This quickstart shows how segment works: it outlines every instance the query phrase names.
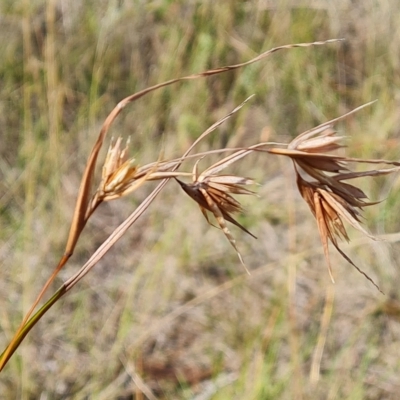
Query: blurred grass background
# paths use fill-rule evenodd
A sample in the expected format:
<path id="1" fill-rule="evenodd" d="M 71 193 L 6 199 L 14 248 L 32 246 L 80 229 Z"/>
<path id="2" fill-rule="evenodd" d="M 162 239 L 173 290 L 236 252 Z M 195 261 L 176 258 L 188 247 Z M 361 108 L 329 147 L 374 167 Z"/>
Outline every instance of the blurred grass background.
<path id="1" fill-rule="evenodd" d="M 241 112 L 222 126 L 205 145 L 211 147 L 248 145 L 262 140 L 288 141 L 296 134 L 376 98 L 378 102 L 338 126 L 348 136 L 349 156 L 398 159 L 399 155 L 400 49 L 400 6 L 396 0 L 282 1 L 129 1 L 3 0 L 0 6 L 0 348 L 4 348 L 62 254 L 84 164 L 104 119 L 121 98 L 156 83 L 211 68 L 245 61 L 277 45 L 344 37 L 346 43 L 283 51 L 245 69 L 160 90 L 127 107 L 113 127 L 112 135 L 131 136 L 133 155 L 142 163 L 156 160 L 162 150 L 166 157 L 179 156 L 200 133 L 250 95 L 256 95 Z M 332 250 L 337 284 L 331 285 L 313 217 L 297 193 L 289 160 L 254 154 L 230 169 L 260 181 L 259 198 L 243 199 L 247 211 L 240 221 L 260 238 L 256 241 L 231 228 L 253 275 L 245 275 L 235 253 L 221 232 L 207 225 L 196 205 L 171 181 L 149 210 L 87 277 L 36 325 L 0 376 L 0 396 L 6 399 L 189 399 L 193 400 L 258 399 L 397 399 L 400 388 L 399 222 L 398 217 L 400 182 L 396 176 L 360 183 L 374 199 L 387 199 L 366 212 L 367 225 L 374 234 L 387 234 L 387 243 L 373 243 L 352 232 L 352 244 L 343 247 L 355 262 L 376 280 L 386 294 L 386 298 Z M 67 268 L 60 275 L 56 287 L 73 273 L 151 190 L 145 187 L 128 198 L 103 205 L 90 221 Z M 205 168 L 212 158 L 200 162 Z"/>

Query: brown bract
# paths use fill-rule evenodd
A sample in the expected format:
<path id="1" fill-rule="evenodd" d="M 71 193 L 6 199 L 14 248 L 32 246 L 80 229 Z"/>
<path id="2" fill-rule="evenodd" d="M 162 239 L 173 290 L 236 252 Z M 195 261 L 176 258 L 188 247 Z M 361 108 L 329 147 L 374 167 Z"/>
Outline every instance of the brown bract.
<path id="1" fill-rule="evenodd" d="M 363 228 L 360 223 L 360 211 L 355 207 L 338 195 L 319 185 L 314 183 L 310 183 L 303 179 L 297 173 L 297 183 L 300 193 L 309 206 L 317 222 L 318 229 L 332 282 L 334 282 L 330 260 L 328 242 L 330 241 L 343 257 L 380 290 L 376 283 L 365 273 L 360 269 L 353 262 L 340 248 L 338 244 L 337 238 L 342 238 L 349 242 L 349 239 L 343 221 L 347 222 L 355 228 L 365 234 L 372 239 L 376 239 Z"/>
<path id="2" fill-rule="evenodd" d="M 344 221 L 373 240 L 377 239 L 364 229 L 360 223 L 361 212 L 363 207 L 376 204 L 379 202 L 368 202 L 366 194 L 359 188 L 343 181 L 361 177 L 385 175 L 397 171 L 399 167 L 386 169 L 375 169 L 371 171 L 355 172 L 350 172 L 348 168 L 349 163 L 389 164 L 399 166 L 397 162 L 381 160 L 356 159 L 327 153 L 344 147 L 341 143 L 343 137 L 336 135 L 332 123 L 344 118 L 361 108 L 359 108 L 339 118 L 302 133 L 291 142 L 286 149 L 268 149 L 270 153 L 288 156 L 292 159 L 296 173 L 298 188 L 302 197 L 307 203 L 316 219 L 319 233 L 328 267 L 329 273 L 333 281 L 328 245 L 330 241 L 341 255 L 380 290 L 374 281 L 354 264 L 352 260 L 341 250 L 338 244 L 338 238 L 349 240 Z"/>
<path id="3" fill-rule="evenodd" d="M 254 194 L 254 192 L 244 187 L 255 183 L 253 179 L 232 175 L 217 175 L 221 170 L 255 150 L 262 145 L 257 145 L 247 149 L 240 150 L 221 160 L 207 169 L 202 173 L 198 175 L 198 164 L 200 160 L 197 161 L 193 170 L 193 183 L 188 184 L 176 179 L 182 188 L 193 200 L 197 202 L 202 212 L 208 223 L 212 225 L 209 219 L 207 212 L 211 212 L 214 216 L 225 235 L 236 251 L 239 258 L 248 273 L 249 272 L 237 247 L 236 242 L 226 224 L 227 220 L 255 238 L 255 236 L 233 218 L 231 214 L 243 211 L 242 205 L 230 194 Z"/>

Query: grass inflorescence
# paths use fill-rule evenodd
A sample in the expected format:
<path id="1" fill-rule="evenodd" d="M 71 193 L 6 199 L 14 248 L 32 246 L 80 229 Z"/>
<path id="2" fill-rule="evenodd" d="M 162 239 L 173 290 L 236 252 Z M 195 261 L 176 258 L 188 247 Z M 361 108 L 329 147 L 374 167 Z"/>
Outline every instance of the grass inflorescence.
<path id="1" fill-rule="evenodd" d="M 396 288 L 395 254 L 382 245 L 356 238 L 353 229 L 374 240 L 387 230 L 386 239 L 396 244 L 397 152 L 396 116 L 397 46 L 385 53 L 389 26 L 396 26 L 396 4 L 373 6 L 371 1 L 355 6 L 345 0 L 335 7 L 313 1 L 300 7 L 280 2 L 243 3 L 227 7 L 205 2 L 182 5 L 159 2 L 143 3 L 134 8 L 126 2 L 105 2 L 98 8 L 82 3 L 49 2 L 37 5 L 22 1 L 2 5 L 1 70 L 4 77 L 0 113 L 3 128 L 0 172 L 2 177 L 1 216 L 2 263 L 0 343 L 5 350 L 1 357 L 0 393 L 8 397 L 35 398 L 214 398 L 374 398 L 395 396 L 398 383 L 394 353 L 399 306 Z M 351 264 L 389 297 L 382 297 L 369 283 L 344 268 Z M 323 263 L 338 283 L 334 286 L 325 277 Z M 316 41 L 320 37 L 346 37 L 347 41 Z M 363 111 L 357 108 L 375 97 L 380 100 Z M 292 159 L 294 170 L 287 164 L 278 154 Z M 240 273 L 235 251 L 247 272 Z M 349 134 L 345 150 L 341 131 Z M 71 224 L 71 205 L 78 196 Z M 372 29 L 366 31 L 360 21 L 367 21 Z M 388 24 L 378 26 L 379 18 L 387 18 Z M 386 206 L 376 203 L 388 196 Z M 339 256 L 328 250 L 333 244 Z"/>

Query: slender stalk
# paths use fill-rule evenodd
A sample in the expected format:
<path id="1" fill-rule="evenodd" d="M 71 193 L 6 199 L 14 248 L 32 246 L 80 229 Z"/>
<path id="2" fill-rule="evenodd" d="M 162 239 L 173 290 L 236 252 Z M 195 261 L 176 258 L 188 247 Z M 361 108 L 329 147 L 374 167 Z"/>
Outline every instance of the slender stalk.
<path id="1" fill-rule="evenodd" d="M 12 340 L 11 341 L 0 357 L 0 373 L 14 352 L 30 330 L 42 316 L 62 295 L 57 296 L 53 303 L 51 302 L 55 297 L 55 295 L 41 308 L 38 310 L 32 318 L 28 320 L 29 317 L 32 313 L 38 304 L 43 295 L 58 273 L 66 263 L 70 256 L 64 255 L 60 261 L 57 267 L 47 281 L 43 287 L 37 298 L 28 311 L 25 316 Z M 61 290 L 61 287 L 56 293 Z"/>

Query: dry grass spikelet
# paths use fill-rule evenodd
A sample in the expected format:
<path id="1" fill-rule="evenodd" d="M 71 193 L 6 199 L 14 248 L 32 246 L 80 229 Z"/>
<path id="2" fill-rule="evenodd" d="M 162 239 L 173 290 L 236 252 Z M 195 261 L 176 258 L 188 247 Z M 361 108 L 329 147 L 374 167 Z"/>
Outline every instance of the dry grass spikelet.
<path id="1" fill-rule="evenodd" d="M 376 240 L 376 238 L 367 232 L 360 224 L 360 211 L 343 198 L 329 190 L 322 185 L 310 183 L 303 179 L 297 173 L 297 185 L 300 193 L 308 205 L 313 214 L 316 219 L 319 233 L 328 267 L 328 269 L 332 282 L 334 282 L 329 254 L 329 240 L 333 244 L 340 254 L 374 285 L 379 290 L 380 290 L 377 284 L 364 272 L 358 267 L 354 263 L 340 248 L 338 244 L 337 238 L 341 238 L 350 241 L 345 227 L 343 221 L 345 221 L 372 239 Z"/>
<path id="2" fill-rule="evenodd" d="M 379 203 L 364 201 L 368 197 L 361 189 L 343 181 L 361 177 L 385 175 L 398 170 L 399 163 L 385 160 L 357 159 L 327 153 L 345 147 L 341 144 L 343 137 L 336 135 L 332 124 L 346 117 L 371 103 L 368 103 L 342 116 L 303 133 L 298 136 L 284 149 L 277 148 L 266 150 L 273 154 L 284 155 L 291 158 L 294 164 L 299 192 L 310 208 L 317 222 L 318 229 L 330 275 L 333 282 L 333 278 L 328 245 L 330 241 L 341 255 L 380 290 L 378 286 L 367 274 L 357 267 L 349 257 L 340 248 L 336 239 L 340 238 L 349 241 L 345 226 L 344 221 L 373 240 L 378 240 L 362 227 L 360 218 L 363 207 Z M 386 169 L 376 169 L 369 171 L 349 172 L 348 163 L 390 164 L 398 167 Z"/>
<path id="3" fill-rule="evenodd" d="M 128 159 L 128 154 L 129 138 L 126 144 L 125 148 L 121 149 L 122 138 L 120 136 L 113 145 L 111 141 L 102 170 L 102 179 L 98 189 L 99 195 L 105 202 L 122 196 L 130 189 L 135 174 L 137 170 L 137 167 L 134 159 Z"/>
<path id="4" fill-rule="evenodd" d="M 226 224 L 227 221 L 235 225 L 253 237 L 256 238 L 253 234 L 231 216 L 235 213 L 243 212 L 242 205 L 230 194 L 235 194 L 254 195 L 255 193 L 243 186 L 255 184 L 254 179 L 232 175 L 219 175 L 220 171 L 263 145 L 259 144 L 247 149 L 240 150 L 224 158 L 208 168 L 200 174 L 198 172 L 199 159 L 195 164 L 192 174 L 193 183 L 188 184 L 176 179 L 181 187 L 199 206 L 201 211 L 209 224 L 214 225 L 209 221 L 208 212 L 213 214 L 219 226 L 235 250 L 242 264 L 248 273 L 249 272 L 237 247 L 235 240 Z"/>

